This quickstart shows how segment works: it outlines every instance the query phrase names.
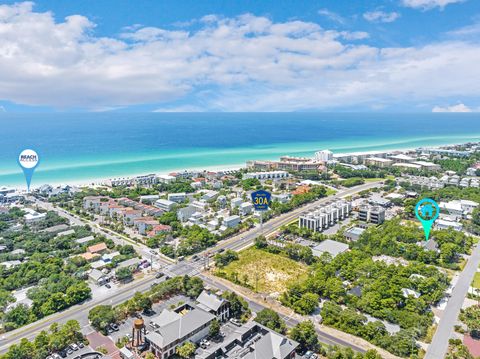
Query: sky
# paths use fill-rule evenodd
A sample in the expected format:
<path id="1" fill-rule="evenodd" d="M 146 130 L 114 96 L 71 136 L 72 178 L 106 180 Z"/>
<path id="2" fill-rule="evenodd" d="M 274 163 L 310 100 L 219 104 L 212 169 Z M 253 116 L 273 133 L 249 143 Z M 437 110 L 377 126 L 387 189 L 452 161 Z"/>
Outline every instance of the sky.
<path id="1" fill-rule="evenodd" d="M 0 112 L 96 112 L 100 111 L 143 112 L 261 112 L 266 111 L 383 112 L 480 112 L 480 0 L 319 0 L 315 1 L 257 0 L 173 0 L 39 0 L 35 2 L 0 1 Z"/>

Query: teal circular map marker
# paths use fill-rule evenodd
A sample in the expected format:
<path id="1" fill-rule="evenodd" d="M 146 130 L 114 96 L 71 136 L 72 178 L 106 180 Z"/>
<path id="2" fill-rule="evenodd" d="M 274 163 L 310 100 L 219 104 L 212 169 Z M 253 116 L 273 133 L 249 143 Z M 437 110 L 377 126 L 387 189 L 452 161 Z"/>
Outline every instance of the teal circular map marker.
<path id="1" fill-rule="evenodd" d="M 417 203 L 415 208 L 415 212 L 416 216 L 420 221 L 424 229 L 425 235 L 425 239 L 428 241 L 432 225 L 433 225 L 434 221 L 438 218 L 440 211 L 438 204 L 432 199 L 428 198 L 424 198 Z"/>
<path id="2" fill-rule="evenodd" d="M 27 191 L 30 192 L 30 186 L 32 177 L 35 169 L 39 163 L 39 156 L 34 150 L 30 149 L 24 149 L 20 154 L 18 158 L 18 162 L 24 173 L 26 179 L 27 187 Z"/>

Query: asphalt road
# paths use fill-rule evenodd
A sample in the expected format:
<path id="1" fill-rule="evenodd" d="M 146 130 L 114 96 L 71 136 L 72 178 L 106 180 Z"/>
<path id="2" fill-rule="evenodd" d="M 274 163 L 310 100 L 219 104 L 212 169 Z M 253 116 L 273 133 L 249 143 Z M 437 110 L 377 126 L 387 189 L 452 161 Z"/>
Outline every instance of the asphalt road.
<path id="1" fill-rule="evenodd" d="M 428 348 L 424 359 L 435 359 L 444 358 L 448 349 L 448 342 L 454 331 L 454 327 L 460 312 L 461 307 L 468 292 L 469 287 L 473 279 L 475 273 L 480 263 L 480 242 L 474 248 L 466 266 L 459 276 L 458 282 L 453 290 L 437 329 Z"/>
<path id="2" fill-rule="evenodd" d="M 6 333 L 0 337 L 0 354 L 5 353 L 11 345 L 18 343 L 23 338 L 32 339 L 41 331 L 46 329 L 55 322 L 62 324 L 71 319 L 79 321 L 82 327 L 88 325 L 88 311 L 96 305 L 117 305 L 129 299 L 138 291 L 142 292 L 148 290 L 156 280 L 154 276 L 148 274 L 146 277 L 131 283 L 119 289 L 110 296 L 103 298 L 88 301 L 47 317 L 11 332 Z M 197 254 L 200 258 L 210 253 L 214 253 L 220 249 L 240 250 L 252 244 L 255 238 L 261 235 L 268 235 L 274 232 L 284 225 L 289 223 L 296 218 L 303 212 L 314 208 L 324 203 L 349 196 L 368 189 L 380 186 L 380 182 L 373 182 L 337 192 L 335 195 L 326 197 L 274 218 L 263 224 L 263 228 L 257 227 L 223 241 L 212 248 Z M 199 275 L 204 264 L 202 259 L 195 261 L 191 258 L 174 264 L 158 255 L 155 259 L 163 265 L 162 271 L 171 276 L 178 275 Z M 94 222 L 81 219 L 58 207 L 54 207 L 49 203 L 36 200 L 36 204 L 46 209 L 53 210 L 62 216 L 69 219 L 72 224 L 79 225 L 89 224 L 94 232 L 100 233 L 112 239 L 116 243 L 127 244 L 124 239 L 109 231 L 99 228 Z M 358 351 L 363 351 L 359 348 L 325 333 L 319 333 L 320 340 L 328 344 L 346 346 Z M 133 245 L 146 258 L 150 258 L 150 248 L 140 244 L 128 243 Z M 264 308 L 250 301 L 253 310 Z M 219 283 L 210 283 L 215 287 L 223 286 Z M 286 318 L 290 321 L 295 321 L 291 318 Z"/>
<path id="3" fill-rule="evenodd" d="M 316 328 L 317 334 L 320 341 L 328 345 L 341 345 L 339 346 L 349 347 L 358 352 L 364 353 L 365 350 L 341 339 L 335 337 Z M 200 275 L 200 278 L 211 287 L 215 287 L 223 291 L 227 290 L 231 291 L 232 290 L 221 283 L 211 279 L 211 278 Z M 254 312 L 258 312 L 262 310 L 268 308 L 260 304 L 245 297 L 243 298 L 248 302 L 250 309 Z M 298 324 L 300 322 L 296 319 L 288 316 L 280 315 L 288 327 L 292 327 Z"/>

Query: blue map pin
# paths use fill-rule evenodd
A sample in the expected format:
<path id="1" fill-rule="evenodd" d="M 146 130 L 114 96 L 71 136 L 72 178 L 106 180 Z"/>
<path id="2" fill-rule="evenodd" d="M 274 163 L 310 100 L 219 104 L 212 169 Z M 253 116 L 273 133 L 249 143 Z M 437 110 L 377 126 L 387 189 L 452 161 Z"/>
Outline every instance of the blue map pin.
<path id="1" fill-rule="evenodd" d="M 26 179 L 27 187 L 27 191 L 30 192 L 30 185 L 33 174 L 35 169 L 39 163 L 39 156 L 34 150 L 30 149 L 24 149 L 20 154 L 18 158 L 18 162 L 24 173 Z"/>
<path id="2" fill-rule="evenodd" d="M 438 204 L 432 199 L 428 198 L 424 198 L 417 203 L 415 208 L 415 212 L 416 216 L 420 221 L 424 229 L 425 235 L 426 240 L 428 241 L 432 225 L 433 225 L 434 221 L 438 218 L 440 211 Z"/>

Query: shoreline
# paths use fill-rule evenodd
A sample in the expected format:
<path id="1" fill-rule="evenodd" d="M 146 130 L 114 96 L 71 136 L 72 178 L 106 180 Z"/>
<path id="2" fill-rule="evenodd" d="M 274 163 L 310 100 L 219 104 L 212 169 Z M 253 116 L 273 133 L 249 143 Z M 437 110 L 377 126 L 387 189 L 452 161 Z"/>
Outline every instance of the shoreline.
<path id="1" fill-rule="evenodd" d="M 191 167 L 173 170 L 169 170 L 168 172 L 157 172 L 153 171 L 138 173 L 131 173 L 119 176 L 101 177 L 78 181 L 73 180 L 71 181 L 58 181 L 60 182 L 53 181 L 30 186 L 32 190 L 37 189 L 42 186 L 48 184 L 53 186 L 68 185 L 79 187 L 100 186 L 104 185 L 104 182 L 110 179 L 130 178 L 152 174 L 158 175 L 166 175 L 173 172 L 192 171 L 197 171 L 201 172 L 206 171 L 232 171 L 246 168 L 246 163 L 240 164 L 230 164 L 209 166 L 195 167 Z M 393 149 L 373 150 L 366 151 L 344 152 L 334 153 L 334 156 L 339 156 L 365 154 L 370 154 L 375 155 L 376 153 L 389 152 L 407 152 L 416 151 L 417 147 L 414 148 L 410 147 L 401 148 L 400 146 Z M 464 142 L 460 143 L 455 143 L 443 144 L 432 146 L 425 146 L 425 148 L 436 148 L 454 146 L 463 145 L 469 142 Z M 21 192 L 25 192 L 25 189 L 22 190 L 22 185 L 17 184 L 15 185 L 10 185 L 9 187 Z M 316 150 L 312 150 L 312 156 Z"/>

